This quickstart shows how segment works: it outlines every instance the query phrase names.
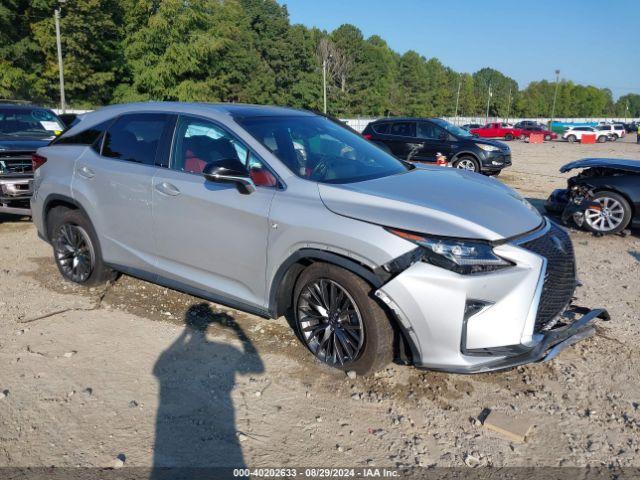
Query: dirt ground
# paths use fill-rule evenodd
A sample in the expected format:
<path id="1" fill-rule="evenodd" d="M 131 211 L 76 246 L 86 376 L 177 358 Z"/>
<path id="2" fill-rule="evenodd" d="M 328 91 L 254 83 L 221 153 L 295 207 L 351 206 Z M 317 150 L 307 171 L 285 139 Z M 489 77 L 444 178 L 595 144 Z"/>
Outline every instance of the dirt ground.
<path id="1" fill-rule="evenodd" d="M 578 290 L 578 303 L 589 307 L 605 306 L 611 313 L 612 321 L 599 327 L 598 335 L 564 351 L 556 360 L 499 373 L 465 376 L 424 371 L 396 364 L 370 378 L 349 378 L 318 365 L 296 339 L 284 319 L 268 321 L 125 276 L 106 289 L 85 289 L 63 282 L 54 265 L 49 247 L 39 239 L 29 220 L 4 217 L 0 222 L 0 466 L 114 467 L 123 459 L 126 466 L 391 466 L 449 466 L 480 465 L 509 466 L 640 466 L 640 354 L 638 350 L 640 299 L 640 234 L 599 238 L 573 230 L 580 279 L 585 285 Z M 554 188 L 563 187 L 566 176 L 557 172 L 562 164 L 582 157 L 609 156 L 640 159 L 640 148 L 630 141 L 592 145 L 574 145 L 558 142 L 535 145 L 512 141 L 514 165 L 499 177 L 538 205 Z M 534 422 L 535 426 L 526 443 L 519 445 L 490 432 L 473 420 L 485 407 Z"/>

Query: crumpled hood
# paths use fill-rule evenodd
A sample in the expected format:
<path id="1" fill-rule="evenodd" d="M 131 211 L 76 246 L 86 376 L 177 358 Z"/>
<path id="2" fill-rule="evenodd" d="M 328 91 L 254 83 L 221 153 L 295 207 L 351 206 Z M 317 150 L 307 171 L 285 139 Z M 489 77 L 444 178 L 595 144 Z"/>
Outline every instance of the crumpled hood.
<path id="1" fill-rule="evenodd" d="M 347 184 L 319 184 L 319 194 L 327 208 L 337 214 L 384 226 L 440 236 L 482 239 L 494 241 L 515 236 L 533 230 L 541 224 L 542 218 L 535 208 L 513 190 L 494 179 L 457 169 L 438 167 L 415 168 L 407 173 L 366 181 Z"/>
<path id="2" fill-rule="evenodd" d="M 619 159 L 607 158 L 587 158 L 569 163 L 560 168 L 560 172 L 564 173 L 575 169 L 599 167 L 606 168 L 610 168 L 614 169 L 640 173 L 640 160 Z"/>

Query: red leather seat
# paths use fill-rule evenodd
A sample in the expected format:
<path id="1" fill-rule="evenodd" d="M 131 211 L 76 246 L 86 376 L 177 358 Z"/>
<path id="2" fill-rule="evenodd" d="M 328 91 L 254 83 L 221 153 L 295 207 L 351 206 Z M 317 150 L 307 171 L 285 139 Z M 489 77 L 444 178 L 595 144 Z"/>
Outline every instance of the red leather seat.
<path id="1" fill-rule="evenodd" d="M 201 174 L 202 173 L 207 163 L 203 160 L 197 157 L 193 156 L 185 156 L 184 169 L 185 172 Z"/>
<path id="2" fill-rule="evenodd" d="M 197 147 L 196 142 L 194 138 L 186 138 L 183 145 L 183 156 L 184 160 L 183 169 L 186 172 L 200 174 L 206 165 L 206 162 L 198 156 L 195 152 Z"/>

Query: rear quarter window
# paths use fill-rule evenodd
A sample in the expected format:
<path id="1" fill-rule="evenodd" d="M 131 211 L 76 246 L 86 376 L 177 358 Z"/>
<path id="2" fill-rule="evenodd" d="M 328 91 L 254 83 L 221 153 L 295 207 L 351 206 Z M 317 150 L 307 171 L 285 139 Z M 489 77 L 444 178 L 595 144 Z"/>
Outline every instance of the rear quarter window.
<path id="1" fill-rule="evenodd" d="M 110 124 L 112 120 L 109 120 L 89 127 L 73 135 L 64 135 L 54 140 L 51 144 L 60 145 L 82 145 L 87 146 L 95 144 Z"/>

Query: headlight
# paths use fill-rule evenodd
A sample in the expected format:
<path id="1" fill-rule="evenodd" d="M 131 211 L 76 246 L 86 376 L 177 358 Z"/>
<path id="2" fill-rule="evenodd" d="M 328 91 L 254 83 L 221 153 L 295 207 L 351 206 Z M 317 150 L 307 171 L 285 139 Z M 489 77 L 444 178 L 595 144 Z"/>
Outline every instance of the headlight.
<path id="1" fill-rule="evenodd" d="M 449 239 L 425 236 L 388 227 L 388 231 L 422 247 L 422 260 L 433 265 L 462 274 L 489 272 L 514 265 L 514 264 L 496 255 L 491 244 L 479 241 Z"/>
<path id="2" fill-rule="evenodd" d="M 476 146 L 477 146 L 483 150 L 486 151 L 491 152 L 496 151 L 500 151 L 500 148 L 490 145 L 477 143 Z"/>

